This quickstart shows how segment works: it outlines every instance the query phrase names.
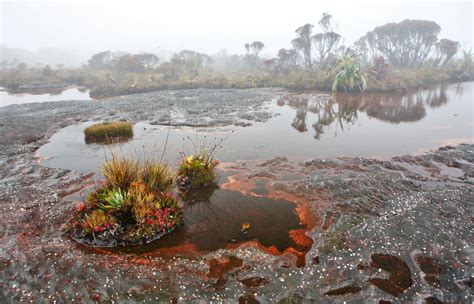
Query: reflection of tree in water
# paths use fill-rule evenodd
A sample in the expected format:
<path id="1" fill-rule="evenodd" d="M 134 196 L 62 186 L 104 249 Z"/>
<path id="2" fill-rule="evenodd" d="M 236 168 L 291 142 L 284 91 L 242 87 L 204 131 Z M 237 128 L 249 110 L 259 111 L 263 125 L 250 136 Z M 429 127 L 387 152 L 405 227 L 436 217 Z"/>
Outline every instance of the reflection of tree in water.
<path id="1" fill-rule="evenodd" d="M 297 108 L 296 111 L 296 116 L 293 121 L 291 125 L 297 130 L 300 132 L 306 132 L 307 130 L 306 124 L 307 108 L 305 107 L 301 107 L 303 108 Z"/>
<path id="2" fill-rule="evenodd" d="M 395 96 L 389 96 L 382 98 L 373 98 L 367 99 L 363 106 L 359 110 L 365 111 L 369 117 L 373 117 L 390 123 L 411 122 L 421 120 L 426 114 L 426 110 L 421 96 L 417 95 Z"/>
<path id="3" fill-rule="evenodd" d="M 324 104 L 323 111 L 317 112 L 317 120 L 312 126 L 315 131 L 315 139 L 320 139 L 321 135 L 324 134 L 324 129 L 329 127 L 331 124 L 336 123 L 343 132 L 346 124 L 354 124 L 357 120 L 357 114 L 358 104 L 352 102 L 344 103 L 338 102 L 334 99 L 332 99 L 331 102 Z M 336 137 L 338 128 L 336 126 L 335 133 Z"/>
<path id="4" fill-rule="evenodd" d="M 433 108 L 439 107 L 442 105 L 447 104 L 448 100 L 448 98 L 446 94 L 446 89 L 447 85 L 443 84 L 436 88 L 427 91 L 426 95 L 427 93 L 425 104 Z"/>
<path id="5" fill-rule="evenodd" d="M 388 94 L 371 94 L 366 97 L 366 102 L 364 102 L 364 107 L 360 109 L 366 111 L 368 116 L 377 118 L 381 120 L 393 123 L 408 122 L 412 122 L 420 120 L 426 116 L 426 105 L 432 108 L 439 107 L 448 102 L 448 98 L 446 94 L 447 85 L 440 85 L 440 86 L 425 90 L 419 91 L 404 95 Z"/>
<path id="6" fill-rule="evenodd" d="M 440 85 L 440 86 L 404 95 L 396 94 L 373 94 L 355 95 L 339 93 L 335 97 L 323 94 L 309 94 L 287 95 L 283 98 L 289 106 L 296 108 L 296 115 L 292 123 L 292 127 L 301 132 L 307 131 L 307 113 L 310 112 L 316 114 L 316 121 L 311 125 L 315 131 L 314 139 L 319 139 L 332 124 L 337 123 L 335 137 L 339 128 L 344 131 L 347 124 L 354 124 L 358 118 L 358 111 L 365 111 L 369 117 L 373 117 L 383 121 L 394 123 L 411 122 L 418 121 L 426 116 L 426 106 L 433 108 L 438 107 L 448 103 L 449 99 L 446 93 L 447 85 Z M 462 94 L 462 87 L 456 90 L 456 94 Z"/>
<path id="7" fill-rule="evenodd" d="M 296 108 L 296 115 L 292 123 L 292 127 L 301 132 L 307 131 L 306 122 L 307 112 L 315 113 L 317 117 L 316 121 L 312 126 L 315 131 L 315 138 L 318 139 L 325 133 L 325 129 L 335 122 L 337 122 L 340 128 L 344 130 L 344 124 L 355 122 L 357 119 L 357 106 L 353 102 L 345 103 L 338 103 L 335 98 L 329 95 L 320 95 L 303 94 L 299 95 L 292 95 L 287 98 L 288 105 Z"/>

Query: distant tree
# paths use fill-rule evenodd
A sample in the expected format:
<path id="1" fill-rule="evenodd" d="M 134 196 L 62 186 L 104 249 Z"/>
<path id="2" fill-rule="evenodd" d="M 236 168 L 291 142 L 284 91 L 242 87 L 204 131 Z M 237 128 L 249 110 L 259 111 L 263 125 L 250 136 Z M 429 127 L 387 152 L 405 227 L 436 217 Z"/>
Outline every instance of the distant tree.
<path id="1" fill-rule="evenodd" d="M 306 67 L 312 69 L 312 58 L 311 54 L 312 44 L 312 31 L 314 26 L 308 23 L 296 29 L 295 33 L 299 36 L 291 41 L 294 48 L 302 53 L 304 58 Z"/>
<path id="2" fill-rule="evenodd" d="M 259 53 L 263 50 L 264 46 L 263 42 L 259 41 L 255 41 L 251 43 L 246 43 L 244 46 L 246 50 L 246 54 L 243 59 L 243 60 L 252 70 L 253 72 L 259 63 Z"/>
<path id="3" fill-rule="evenodd" d="M 156 71 L 161 74 L 164 80 L 176 79 L 177 74 L 173 65 L 171 62 L 164 62 L 158 67 L 157 67 Z"/>
<path id="4" fill-rule="evenodd" d="M 332 17 L 333 16 L 327 13 L 323 13 L 321 18 L 319 22 L 318 23 L 322 29 L 323 32 L 332 32 L 333 30 Z"/>
<path id="5" fill-rule="evenodd" d="M 337 48 L 338 44 L 341 39 L 341 36 L 332 30 L 332 16 L 324 12 L 319 22 L 322 32 L 316 34 L 311 37 L 313 47 L 315 51 L 315 58 L 316 62 L 320 64 L 320 66 L 325 67 L 328 65 L 328 60 L 330 56 Z"/>
<path id="6" fill-rule="evenodd" d="M 58 64 L 56 65 L 57 69 L 63 69 L 64 68 L 64 64 Z"/>
<path id="7" fill-rule="evenodd" d="M 127 54 L 119 57 L 113 60 L 112 65 L 114 69 L 120 72 L 142 73 L 145 72 L 145 67 L 139 59 L 133 55 L 129 54 Z"/>
<path id="8" fill-rule="evenodd" d="M 260 41 L 255 41 L 250 44 L 250 48 L 255 56 L 258 57 L 258 55 L 264 47 L 264 44 Z"/>
<path id="9" fill-rule="evenodd" d="M 285 72 L 294 67 L 297 65 L 298 55 L 296 50 L 292 49 L 288 50 L 284 48 L 280 49 L 277 56 L 278 56 L 278 66 L 281 71 L 285 71 Z"/>
<path id="10" fill-rule="evenodd" d="M 442 28 L 436 22 L 423 20 L 407 20 L 397 23 L 390 23 L 377 27 L 359 39 L 358 44 L 365 44 L 367 48 L 372 54 L 372 56 L 384 56 L 392 65 L 400 67 L 412 67 L 419 66 L 426 62 L 429 58 L 433 48 L 438 39 L 437 36 Z"/>
<path id="11" fill-rule="evenodd" d="M 371 56 L 367 41 L 367 36 L 363 36 L 358 40 L 354 42 L 354 49 L 359 55 L 361 62 L 361 64 L 365 65 L 369 63 L 371 59 L 370 56 Z M 374 58 L 383 57 L 378 54 L 374 54 Z"/>
<path id="12" fill-rule="evenodd" d="M 239 70 L 243 69 L 244 65 L 244 60 L 242 56 L 237 55 L 233 55 L 228 57 L 225 63 L 225 67 L 230 70 Z"/>
<path id="13" fill-rule="evenodd" d="M 247 43 L 244 45 L 244 47 L 246 50 L 247 54 L 251 53 L 250 52 L 250 45 L 251 44 Z"/>
<path id="14" fill-rule="evenodd" d="M 158 65 L 159 59 L 156 55 L 148 53 L 144 53 L 142 54 L 138 54 L 134 55 L 130 54 L 126 54 L 119 56 L 112 60 L 109 66 L 113 67 L 116 70 L 121 72 L 142 73 L 150 69 L 156 68 Z"/>
<path id="15" fill-rule="evenodd" d="M 263 61 L 263 65 L 264 65 L 266 71 L 268 72 L 272 72 L 277 69 L 278 63 L 278 59 L 276 58 L 271 58 L 273 59 L 268 59 Z"/>
<path id="16" fill-rule="evenodd" d="M 16 68 L 20 71 L 26 71 L 28 67 L 28 65 L 26 63 L 22 62 L 18 64 Z"/>
<path id="17" fill-rule="evenodd" d="M 149 53 L 141 53 L 143 54 L 138 54 L 133 56 L 135 60 L 136 60 L 142 64 L 145 69 L 149 69 L 158 67 L 159 57 L 153 54 Z"/>
<path id="18" fill-rule="evenodd" d="M 205 54 L 200 53 L 190 50 L 183 50 L 173 56 L 171 63 L 177 71 L 182 72 L 187 72 L 194 76 L 198 75 L 204 70 L 210 67 L 213 61 L 211 57 Z"/>
<path id="19" fill-rule="evenodd" d="M 105 52 L 101 52 L 94 55 L 88 60 L 87 67 L 94 69 L 101 69 L 108 68 L 113 58 L 111 57 L 113 57 L 110 51 L 103 51 Z"/>
<path id="20" fill-rule="evenodd" d="M 445 66 L 449 63 L 450 63 L 457 53 L 460 47 L 460 46 L 459 42 L 448 39 L 440 39 L 435 45 L 434 50 L 434 64 L 438 66 Z"/>
<path id="21" fill-rule="evenodd" d="M 42 74 L 45 76 L 50 76 L 54 73 L 53 72 L 51 68 L 50 65 L 45 65 L 42 70 Z"/>
<path id="22" fill-rule="evenodd" d="M 260 41 L 255 41 L 250 44 L 250 48 L 253 54 L 252 55 L 252 69 L 254 69 L 257 67 L 259 60 L 259 54 L 262 50 L 264 48 L 264 44 Z"/>

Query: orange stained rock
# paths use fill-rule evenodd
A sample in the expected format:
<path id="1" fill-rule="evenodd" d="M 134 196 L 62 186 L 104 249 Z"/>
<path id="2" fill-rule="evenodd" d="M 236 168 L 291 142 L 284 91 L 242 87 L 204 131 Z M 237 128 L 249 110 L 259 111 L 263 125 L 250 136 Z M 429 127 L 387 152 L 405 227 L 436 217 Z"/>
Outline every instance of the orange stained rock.
<path id="1" fill-rule="evenodd" d="M 222 278 L 225 274 L 243 266 L 243 261 L 235 256 L 227 256 L 229 257 L 224 257 L 212 259 L 208 261 L 209 270 L 208 277 L 218 279 Z"/>
<path id="2" fill-rule="evenodd" d="M 202 253 L 206 253 L 199 250 L 196 245 L 191 243 L 187 243 L 182 245 L 170 247 L 160 248 L 150 253 L 145 254 L 148 256 L 166 256 L 185 255 L 194 256 Z"/>
<path id="3" fill-rule="evenodd" d="M 294 229 L 289 231 L 289 234 L 296 244 L 302 247 L 306 250 L 310 249 L 313 243 L 313 240 L 306 235 L 306 229 Z"/>

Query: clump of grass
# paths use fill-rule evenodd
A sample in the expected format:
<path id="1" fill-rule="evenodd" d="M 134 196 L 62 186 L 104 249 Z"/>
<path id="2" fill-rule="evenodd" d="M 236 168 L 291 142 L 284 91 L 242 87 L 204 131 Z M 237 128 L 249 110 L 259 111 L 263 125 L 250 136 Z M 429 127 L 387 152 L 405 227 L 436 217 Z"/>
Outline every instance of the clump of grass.
<path id="1" fill-rule="evenodd" d="M 180 154 L 181 158 L 177 174 L 178 178 L 177 178 L 179 187 L 187 189 L 192 188 L 196 188 L 212 184 L 215 180 L 217 176 L 214 170 L 219 163 L 215 156 L 225 138 L 219 140 L 215 137 L 214 142 L 209 142 L 207 137 L 205 136 L 200 144 L 197 139 L 194 141 L 188 137 L 194 148 L 194 152 L 189 154 L 182 152 Z"/>
<path id="2" fill-rule="evenodd" d="M 122 121 L 114 121 L 110 122 L 105 120 L 105 122 L 99 123 L 86 128 L 84 131 L 86 143 L 95 142 L 104 142 L 111 141 L 119 139 L 127 139 L 133 137 L 133 126 L 131 123 Z"/>
<path id="3" fill-rule="evenodd" d="M 166 164 L 162 163 L 158 163 L 149 161 L 145 161 L 145 162 L 141 169 L 140 175 L 142 182 L 148 185 L 150 189 L 157 192 L 168 191 L 174 187 L 175 183 L 175 176 L 171 169 Z"/>
<path id="4" fill-rule="evenodd" d="M 112 188 L 127 189 L 133 181 L 135 181 L 139 178 L 140 172 L 140 166 L 136 161 L 126 158 L 119 159 L 114 155 L 112 155 L 112 158 L 108 160 L 103 164 L 101 168 L 101 172 L 105 179 L 108 186 Z"/>
<path id="5" fill-rule="evenodd" d="M 150 161 L 146 161 L 142 164 L 127 158 L 118 158 L 114 156 L 102 166 L 102 173 L 106 179 L 99 186 L 87 196 L 87 204 L 82 204 L 76 211 L 76 215 L 71 223 L 69 231 L 76 240 L 86 244 L 98 246 L 109 246 L 145 243 L 159 238 L 165 234 L 169 233 L 177 227 L 182 224 L 182 207 L 177 195 L 173 192 L 174 176 L 166 165 Z"/>

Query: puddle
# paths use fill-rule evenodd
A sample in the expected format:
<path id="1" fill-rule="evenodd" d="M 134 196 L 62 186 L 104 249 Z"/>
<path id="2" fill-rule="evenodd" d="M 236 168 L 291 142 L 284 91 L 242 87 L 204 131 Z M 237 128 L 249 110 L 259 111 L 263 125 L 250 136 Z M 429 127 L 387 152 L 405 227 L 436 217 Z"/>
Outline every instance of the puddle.
<path id="1" fill-rule="evenodd" d="M 173 248 L 180 248 L 176 255 L 187 255 L 199 252 L 203 253 L 229 247 L 236 247 L 243 243 L 255 241 L 266 249 L 282 252 L 290 247 L 304 253 L 311 248 L 300 246 L 291 237 L 291 231 L 305 229 L 306 225 L 301 224 L 295 209 L 296 204 L 286 201 L 244 195 L 240 192 L 221 189 L 208 189 L 189 195 L 184 204 L 184 226 L 156 241 L 142 246 L 117 248 L 116 251 L 131 253 L 144 253 L 157 254 Z M 242 232 L 242 226 L 245 222 L 251 225 L 247 232 Z"/>

